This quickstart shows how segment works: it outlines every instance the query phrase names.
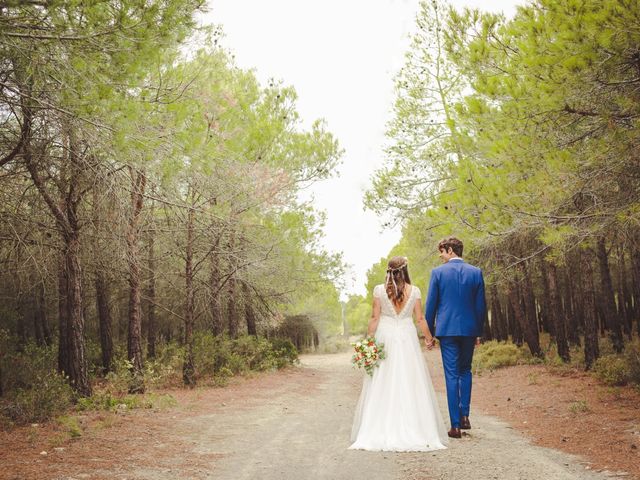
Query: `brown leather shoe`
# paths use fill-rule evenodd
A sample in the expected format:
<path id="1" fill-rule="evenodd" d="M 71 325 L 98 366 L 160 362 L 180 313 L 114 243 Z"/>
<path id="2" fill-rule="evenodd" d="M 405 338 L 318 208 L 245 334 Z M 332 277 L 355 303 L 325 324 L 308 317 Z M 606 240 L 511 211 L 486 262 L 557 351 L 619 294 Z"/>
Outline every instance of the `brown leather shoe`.
<path id="1" fill-rule="evenodd" d="M 471 429 L 471 425 L 468 416 L 462 416 L 461 419 L 461 424 L 460 428 L 463 430 L 467 430 Z"/>
<path id="2" fill-rule="evenodd" d="M 460 428 L 454 427 L 453 427 L 448 431 L 448 436 L 452 438 L 457 438 L 459 439 L 463 436 L 462 435 Z"/>

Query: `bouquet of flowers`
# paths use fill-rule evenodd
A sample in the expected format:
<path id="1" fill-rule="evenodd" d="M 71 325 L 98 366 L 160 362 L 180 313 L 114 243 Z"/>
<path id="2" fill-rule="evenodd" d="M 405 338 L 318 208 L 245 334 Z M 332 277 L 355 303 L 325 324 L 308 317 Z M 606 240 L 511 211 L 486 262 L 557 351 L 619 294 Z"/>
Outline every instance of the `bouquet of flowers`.
<path id="1" fill-rule="evenodd" d="M 364 368 L 367 374 L 371 376 L 373 375 L 374 368 L 379 365 L 380 360 L 385 359 L 384 344 L 380 343 L 376 343 L 375 337 L 366 337 L 365 339 L 350 344 L 354 347 L 355 352 L 351 361 L 354 368 Z"/>

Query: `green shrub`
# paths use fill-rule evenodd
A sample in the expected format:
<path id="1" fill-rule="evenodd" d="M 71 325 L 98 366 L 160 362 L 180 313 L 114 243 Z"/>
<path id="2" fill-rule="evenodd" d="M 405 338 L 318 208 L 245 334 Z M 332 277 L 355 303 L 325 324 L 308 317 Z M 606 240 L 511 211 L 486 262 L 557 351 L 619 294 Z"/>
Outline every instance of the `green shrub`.
<path id="1" fill-rule="evenodd" d="M 10 392 L 19 389 L 28 389 L 38 383 L 41 377 L 46 376 L 52 369 L 56 369 L 57 365 L 57 346 L 53 345 L 48 347 L 39 346 L 34 343 L 28 343 L 22 346 L 19 351 L 14 350 L 18 340 L 12 337 L 5 336 L 7 343 L 11 342 L 0 358 L 2 372 L 3 392 Z M 4 348 L 6 345 L 0 345 Z"/>
<path id="2" fill-rule="evenodd" d="M 569 405 L 569 411 L 574 414 L 589 412 L 591 410 L 590 409 L 586 400 L 576 400 Z"/>
<path id="3" fill-rule="evenodd" d="M 626 385 L 629 381 L 629 368 L 623 355 L 610 354 L 608 355 L 602 356 L 596 360 L 593 369 L 594 374 L 602 381 L 606 384 L 612 386 L 619 386 Z"/>
<path id="4" fill-rule="evenodd" d="M 251 336 L 243 336 L 236 340 L 233 347 L 234 353 L 243 359 L 248 370 L 255 370 L 260 371 L 275 368 L 272 359 L 274 355 L 272 344 L 265 338 L 258 338 Z"/>
<path id="5" fill-rule="evenodd" d="M 78 417 L 74 416 L 69 416 L 65 415 L 57 418 L 58 424 L 65 428 L 69 434 L 71 438 L 77 438 L 83 435 L 83 430 Z"/>
<path id="6" fill-rule="evenodd" d="M 70 408 L 73 402 L 73 392 L 66 378 L 59 374 L 54 369 L 44 373 L 38 372 L 33 378 L 31 384 L 28 388 L 19 388 L 12 391 L 6 403 L 2 409 L 4 416 L 8 418 L 14 423 L 21 424 L 45 421 L 66 411 Z"/>
<path id="7" fill-rule="evenodd" d="M 3 348 L 3 352 L 0 358 L 0 367 L 2 371 L 2 387 L 5 397 L 0 407 L 2 416 L 12 424 L 20 424 L 44 421 L 65 411 L 73 404 L 73 392 L 66 378 L 56 372 L 57 350 L 55 346 L 43 347 L 30 343 L 24 345 L 20 351 L 12 351 L 17 342 L 5 331 L 1 331 L 0 336 L 0 344 Z"/>
<path id="8" fill-rule="evenodd" d="M 209 333 L 199 333 L 194 336 L 194 360 L 196 371 L 198 377 L 222 377 L 222 381 L 228 376 L 227 372 L 234 374 L 241 374 L 251 371 L 261 371 L 281 368 L 295 363 L 298 358 L 298 353 L 291 340 L 278 338 L 270 340 L 261 337 L 243 336 L 236 339 L 231 339 L 225 336 L 214 336 Z"/>
<path id="9" fill-rule="evenodd" d="M 640 386 L 640 341 L 636 340 L 625 345 L 625 350 L 622 354 L 610 353 L 603 355 L 595 361 L 593 372 L 601 381 L 610 386 L 621 386 L 629 384 Z"/>
<path id="10" fill-rule="evenodd" d="M 625 353 L 625 358 L 627 363 L 628 373 L 628 377 L 629 383 L 635 384 L 636 386 L 640 386 L 640 341 L 636 340 L 636 341 L 632 343 L 627 345 Z"/>
<path id="11" fill-rule="evenodd" d="M 159 388 L 180 385 L 182 381 L 182 367 L 184 359 L 184 348 L 173 342 L 157 345 L 155 358 L 146 360 L 144 368 L 144 377 L 145 385 Z"/>
<path id="12" fill-rule="evenodd" d="M 492 370 L 503 367 L 512 366 L 525 363 L 532 363 L 531 355 L 525 347 L 520 347 L 510 342 L 489 341 L 482 344 L 477 347 L 474 354 L 472 368 L 474 372 L 480 372 L 484 370 Z"/>
<path id="13" fill-rule="evenodd" d="M 298 351 L 291 340 L 284 338 L 274 338 L 270 340 L 273 352 L 273 358 L 276 368 L 282 368 L 286 366 L 295 364 L 299 362 L 298 355 Z"/>

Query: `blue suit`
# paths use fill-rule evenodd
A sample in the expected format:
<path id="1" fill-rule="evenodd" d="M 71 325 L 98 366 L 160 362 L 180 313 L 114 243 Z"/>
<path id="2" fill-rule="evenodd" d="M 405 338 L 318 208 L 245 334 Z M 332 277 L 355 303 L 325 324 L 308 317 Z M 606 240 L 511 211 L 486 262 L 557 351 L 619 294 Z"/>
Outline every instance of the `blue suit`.
<path id="1" fill-rule="evenodd" d="M 425 317 L 431 333 L 439 339 L 445 375 L 449 413 L 452 427 L 460 427 L 460 416 L 469 416 L 472 383 L 471 366 L 476 337 L 481 336 L 487 313 L 483 275 L 480 269 L 466 263 L 461 258 L 453 258 L 446 263 L 432 270 L 427 299 Z"/>

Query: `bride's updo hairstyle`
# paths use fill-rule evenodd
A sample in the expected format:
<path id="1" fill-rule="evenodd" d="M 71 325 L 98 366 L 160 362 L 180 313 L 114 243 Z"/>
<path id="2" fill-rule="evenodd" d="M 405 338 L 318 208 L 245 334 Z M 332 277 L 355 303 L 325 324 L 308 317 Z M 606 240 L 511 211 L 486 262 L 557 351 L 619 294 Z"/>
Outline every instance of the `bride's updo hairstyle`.
<path id="1" fill-rule="evenodd" d="M 404 302 L 404 288 L 405 284 L 411 284 L 411 282 L 408 271 L 408 258 L 401 256 L 395 256 L 389 260 L 388 265 L 385 282 L 385 289 L 388 297 L 397 308 Z"/>

